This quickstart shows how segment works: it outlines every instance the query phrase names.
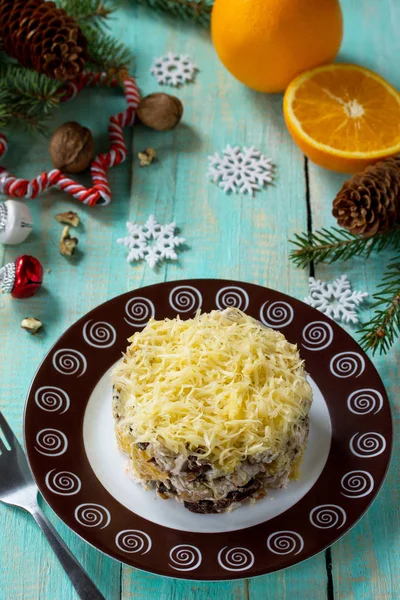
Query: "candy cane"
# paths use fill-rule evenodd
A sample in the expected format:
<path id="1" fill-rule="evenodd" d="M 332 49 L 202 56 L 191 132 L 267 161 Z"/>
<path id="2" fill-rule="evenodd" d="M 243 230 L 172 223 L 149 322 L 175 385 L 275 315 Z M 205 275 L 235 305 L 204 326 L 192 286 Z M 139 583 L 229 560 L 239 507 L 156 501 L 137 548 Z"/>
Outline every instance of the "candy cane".
<path id="1" fill-rule="evenodd" d="M 126 110 L 110 117 L 108 130 L 110 145 L 109 152 L 97 155 L 93 160 L 90 167 L 93 184 L 92 188 L 87 188 L 64 174 L 61 170 L 57 169 L 42 173 L 32 180 L 20 179 L 8 173 L 5 168 L 0 166 L 0 192 L 12 198 L 20 198 L 33 199 L 41 192 L 53 186 L 68 193 L 78 200 L 91 206 L 108 204 L 111 200 L 111 192 L 107 175 L 108 169 L 119 164 L 125 160 L 127 154 L 127 150 L 123 134 L 124 127 L 131 126 L 134 122 L 136 110 L 140 100 L 140 95 L 135 79 L 127 75 L 123 81 L 125 97 L 128 105 Z M 84 87 L 110 83 L 105 74 L 89 73 L 83 74 L 75 80 L 66 84 L 60 92 L 60 101 L 66 101 L 76 96 Z M 8 141 L 5 135 L 0 133 L 0 158 L 8 151 Z M 111 81 L 111 86 L 116 86 L 119 82 L 115 79 Z"/>

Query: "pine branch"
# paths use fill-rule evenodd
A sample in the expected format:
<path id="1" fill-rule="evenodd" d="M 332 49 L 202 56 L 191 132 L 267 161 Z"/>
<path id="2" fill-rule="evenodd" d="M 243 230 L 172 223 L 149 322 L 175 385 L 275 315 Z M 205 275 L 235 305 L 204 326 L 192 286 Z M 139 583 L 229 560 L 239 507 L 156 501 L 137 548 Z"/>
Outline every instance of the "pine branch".
<path id="1" fill-rule="evenodd" d="M 387 353 L 396 340 L 400 335 L 400 257 L 398 254 L 389 264 L 384 275 L 382 283 L 378 286 L 377 291 L 372 297 L 375 301 L 371 308 L 375 310 L 374 316 L 358 331 L 362 336 L 360 340 L 361 346 L 366 350 L 371 350 L 373 355 L 379 350 L 380 354 Z"/>
<path id="2" fill-rule="evenodd" d="M 16 124 L 24 124 L 30 128 L 40 128 L 40 123 L 47 119 L 60 101 L 59 91 L 63 84 L 36 72 L 25 68 L 18 64 L 6 63 L 0 64 L 0 127 L 8 126 L 12 121 Z"/>
<path id="3" fill-rule="evenodd" d="M 100 0 L 58 0 L 57 5 L 62 8 L 72 17 L 78 22 L 80 27 L 81 27 L 85 24 L 101 29 L 103 26 L 107 27 L 107 20 L 115 10 L 115 7 L 110 4 L 109 2 Z"/>
<path id="4" fill-rule="evenodd" d="M 99 72 L 108 72 L 111 76 L 119 72 L 127 69 L 133 59 L 131 52 L 125 45 L 109 35 L 100 34 L 95 28 L 91 27 L 83 26 L 82 30 L 88 41 L 88 49 L 89 59 L 86 64 L 87 69 Z"/>
<path id="5" fill-rule="evenodd" d="M 145 4 L 154 9 L 161 11 L 166 11 L 185 20 L 191 20 L 209 28 L 210 22 L 210 17 L 214 1 L 215 0 L 136 0 L 141 4 Z"/>
<path id="6" fill-rule="evenodd" d="M 400 227 L 396 226 L 383 233 L 367 238 L 351 234 L 345 230 L 334 227 L 330 229 L 325 228 L 312 233 L 295 234 L 295 236 L 291 243 L 298 247 L 290 253 L 290 259 L 298 266 L 303 268 L 307 266 L 312 262 L 316 264 L 323 262 L 331 263 L 340 259 L 346 261 L 355 256 L 365 256 L 367 259 L 373 251 L 380 252 L 389 247 L 400 249 Z"/>

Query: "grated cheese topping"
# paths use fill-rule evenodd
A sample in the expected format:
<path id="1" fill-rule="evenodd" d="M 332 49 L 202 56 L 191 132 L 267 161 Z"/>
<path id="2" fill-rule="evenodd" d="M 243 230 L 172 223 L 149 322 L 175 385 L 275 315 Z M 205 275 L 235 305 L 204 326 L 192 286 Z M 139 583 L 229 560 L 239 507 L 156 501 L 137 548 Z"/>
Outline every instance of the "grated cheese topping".
<path id="1" fill-rule="evenodd" d="M 312 394 L 297 347 L 287 341 L 282 333 L 265 327 L 251 317 L 236 309 L 198 314 L 193 319 L 151 320 L 143 331 L 135 333 L 129 340 L 130 344 L 123 358 L 113 370 L 113 383 L 120 394 L 122 408 L 119 417 L 118 427 L 131 432 L 132 441 L 159 444 L 181 455 L 196 454 L 228 472 L 232 471 L 246 458 L 265 452 L 276 454 L 283 452 L 301 420 L 308 414 L 312 399 Z"/>

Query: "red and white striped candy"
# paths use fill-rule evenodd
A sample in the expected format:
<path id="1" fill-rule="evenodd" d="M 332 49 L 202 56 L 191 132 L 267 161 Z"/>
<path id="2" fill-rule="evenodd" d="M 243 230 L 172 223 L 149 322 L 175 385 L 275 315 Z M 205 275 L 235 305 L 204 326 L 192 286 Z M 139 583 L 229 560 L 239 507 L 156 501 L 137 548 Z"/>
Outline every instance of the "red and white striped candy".
<path id="1" fill-rule="evenodd" d="M 127 154 L 127 150 L 123 134 L 123 128 L 133 124 L 136 110 L 140 100 L 139 90 L 133 77 L 127 77 L 123 82 L 126 101 L 128 106 L 126 110 L 110 117 L 108 131 L 110 143 L 109 152 L 100 154 L 94 158 L 91 164 L 91 173 L 93 184 L 92 188 L 87 188 L 66 175 L 60 169 L 54 169 L 47 173 L 43 172 L 32 180 L 21 179 L 9 174 L 4 167 L 0 167 L 0 192 L 11 198 L 20 198 L 33 199 L 41 192 L 53 186 L 68 193 L 80 201 L 91 206 L 108 204 L 111 200 L 111 192 L 107 175 L 108 169 L 124 161 Z M 61 92 L 61 100 L 66 101 L 74 97 L 86 86 L 93 86 L 106 83 L 110 85 L 104 74 L 92 73 L 85 73 L 72 82 L 68 82 Z M 6 136 L 0 133 L 0 158 L 8 151 L 8 141 Z M 113 79 L 111 85 L 115 86 L 119 83 Z"/>

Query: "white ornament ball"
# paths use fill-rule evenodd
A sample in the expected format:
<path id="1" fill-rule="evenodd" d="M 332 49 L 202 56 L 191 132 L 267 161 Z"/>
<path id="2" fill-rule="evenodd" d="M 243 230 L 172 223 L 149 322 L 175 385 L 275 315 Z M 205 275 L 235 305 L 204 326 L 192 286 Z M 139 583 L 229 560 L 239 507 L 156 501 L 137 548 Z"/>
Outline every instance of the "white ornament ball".
<path id="1" fill-rule="evenodd" d="M 33 227 L 33 221 L 31 213 L 27 205 L 22 202 L 12 200 L 8 200 L 3 203 L 0 203 L 0 243 L 4 244 L 13 245 L 19 244 L 26 240 L 30 233 Z"/>

